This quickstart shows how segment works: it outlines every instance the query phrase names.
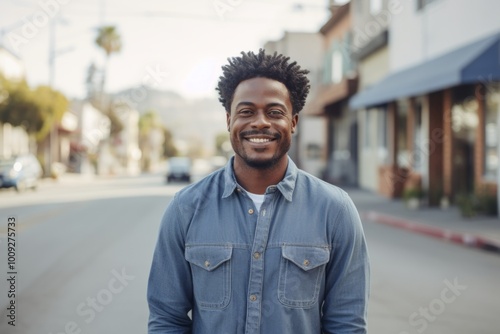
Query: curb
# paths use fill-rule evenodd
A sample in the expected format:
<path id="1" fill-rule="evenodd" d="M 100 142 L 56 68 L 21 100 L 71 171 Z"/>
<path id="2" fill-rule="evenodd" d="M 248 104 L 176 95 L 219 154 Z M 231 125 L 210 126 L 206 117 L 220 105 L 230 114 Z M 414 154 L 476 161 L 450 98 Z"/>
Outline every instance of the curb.
<path id="1" fill-rule="evenodd" d="M 457 232 L 446 229 L 439 228 L 421 223 L 417 223 L 412 221 L 373 211 L 360 212 L 360 216 L 364 219 L 390 226 L 414 232 L 458 244 L 493 252 L 500 254 L 500 244 L 492 240 L 479 236 L 474 235 L 467 233 Z"/>

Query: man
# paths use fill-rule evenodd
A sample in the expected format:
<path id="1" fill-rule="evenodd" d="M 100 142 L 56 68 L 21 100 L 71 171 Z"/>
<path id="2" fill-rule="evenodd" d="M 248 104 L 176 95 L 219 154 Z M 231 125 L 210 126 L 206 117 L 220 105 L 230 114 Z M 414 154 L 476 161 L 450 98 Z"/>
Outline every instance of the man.
<path id="1" fill-rule="evenodd" d="M 177 193 L 164 214 L 149 279 L 148 298 L 150 310 L 149 333 L 237 334 L 314 333 L 366 333 L 366 313 L 369 279 L 367 252 L 361 223 L 355 207 L 345 192 L 298 169 L 287 155 L 309 88 L 308 72 L 282 55 L 267 55 L 261 50 L 256 54 L 249 52 L 228 60 L 217 88 L 221 101 L 226 110 L 227 126 L 235 154 L 225 167 Z"/>

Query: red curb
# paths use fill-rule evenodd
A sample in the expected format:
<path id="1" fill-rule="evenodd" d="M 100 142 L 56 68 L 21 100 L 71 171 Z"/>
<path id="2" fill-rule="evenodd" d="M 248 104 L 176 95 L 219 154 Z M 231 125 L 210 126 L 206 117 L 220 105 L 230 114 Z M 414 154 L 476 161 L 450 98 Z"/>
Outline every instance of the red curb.
<path id="1" fill-rule="evenodd" d="M 366 219 L 371 221 L 407 230 L 454 243 L 496 252 L 500 252 L 500 245 L 493 241 L 483 237 L 465 233 L 455 232 L 447 229 L 443 229 L 421 223 L 417 223 L 412 221 L 373 211 L 361 212 L 361 216 Z"/>

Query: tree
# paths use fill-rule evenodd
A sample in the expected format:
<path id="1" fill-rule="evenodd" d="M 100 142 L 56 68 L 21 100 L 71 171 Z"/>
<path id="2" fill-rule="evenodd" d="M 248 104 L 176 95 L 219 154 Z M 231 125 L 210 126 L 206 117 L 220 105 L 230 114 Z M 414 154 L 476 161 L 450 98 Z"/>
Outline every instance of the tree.
<path id="1" fill-rule="evenodd" d="M 177 150 L 173 142 L 173 137 L 171 133 L 162 123 L 156 111 L 150 110 L 141 115 L 139 122 L 139 147 L 142 152 L 142 169 L 146 171 L 150 170 L 152 155 L 158 158 L 165 158 L 177 155 Z"/>
<path id="2" fill-rule="evenodd" d="M 98 109 L 105 111 L 111 122 L 111 136 L 118 134 L 123 129 L 123 125 L 116 113 L 115 108 L 112 104 L 107 106 L 109 104 L 104 102 L 104 94 L 107 77 L 109 59 L 112 54 L 120 52 L 122 47 L 121 37 L 116 27 L 114 26 L 105 26 L 98 28 L 98 33 L 95 41 L 96 45 L 104 51 L 106 55 L 104 69 L 104 73 L 102 77 L 101 96 L 100 101 L 93 101 L 98 105 Z M 96 71 L 96 67 L 90 67 L 89 70 L 87 81 L 92 80 Z"/>
<path id="3" fill-rule="evenodd" d="M 102 49 L 105 53 L 106 57 L 104 69 L 104 74 L 102 80 L 102 89 L 104 92 L 105 84 L 107 77 L 107 72 L 109 59 L 112 54 L 120 52 L 122 47 L 121 37 L 116 27 L 114 26 L 104 26 L 99 28 L 98 29 L 98 34 L 95 41 L 96 45 Z"/>
<path id="4" fill-rule="evenodd" d="M 37 141 L 41 141 L 46 137 L 54 123 L 60 121 L 68 107 L 69 102 L 63 94 L 54 90 L 47 86 L 39 86 L 32 91 L 24 80 L 18 81 L 11 81 L 0 75 L 0 122 L 23 127 L 29 134 L 34 134 Z"/>
<path id="5" fill-rule="evenodd" d="M 164 140 L 163 145 L 163 157 L 167 158 L 170 157 L 176 156 L 178 155 L 178 151 L 174 144 L 172 132 L 163 126 L 162 132 L 163 131 Z"/>
<path id="6" fill-rule="evenodd" d="M 54 124 L 61 121 L 64 114 L 68 109 L 69 103 L 66 97 L 61 93 L 52 89 L 48 86 L 39 86 L 32 92 L 35 98 L 35 102 L 39 109 L 39 115 L 42 115 L 43 120 L 41 128 L 37 131 L 36 136 L 37 140 L 42 140 L 48 135 L 53 125 Z"/>

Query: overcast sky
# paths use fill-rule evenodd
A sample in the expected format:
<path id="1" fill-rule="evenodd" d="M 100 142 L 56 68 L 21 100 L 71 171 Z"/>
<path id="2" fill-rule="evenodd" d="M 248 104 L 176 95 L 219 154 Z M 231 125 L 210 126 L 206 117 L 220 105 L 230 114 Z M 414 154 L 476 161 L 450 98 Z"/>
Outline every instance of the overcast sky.
<path id="1" fill-rule="evenodd" d="M 92 61 L 102 66 L 104 59 L 103 52 L 95 46 L 96 28 L 103 24 L 117 26 L 123 41 L 122 51 L 110 58 L 107 91 L 113 92 L 126 88 L 137 87 L 144 83 L 157 88 L 174 90 L 187 97 L 215 96 L 214 88 L 218 77 L 221 73 L 220 66 L 226 62 L 227 57 L 237 55 L 244 50 L 258 50 L 266 41 L 280 39 L 285 31 L 317 31 L 328 17 L 327 0 L 296 1 L 292 0 L 190 0 L 186 1 L 156 0 L 0 0 L 0 31 L 4 31 L 1 43 L 18 54 L 25 64 L 28 80 L 31 85 L 45 84 L 49 82 L 49 33 L 51 23 L 55 22 L 55 48 L 58 52 L 55 62 L 55 87 L 70 97 L 84 97 L 86 70 Z"/>

